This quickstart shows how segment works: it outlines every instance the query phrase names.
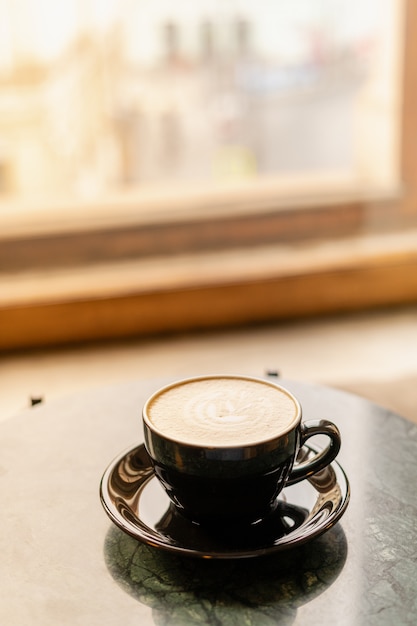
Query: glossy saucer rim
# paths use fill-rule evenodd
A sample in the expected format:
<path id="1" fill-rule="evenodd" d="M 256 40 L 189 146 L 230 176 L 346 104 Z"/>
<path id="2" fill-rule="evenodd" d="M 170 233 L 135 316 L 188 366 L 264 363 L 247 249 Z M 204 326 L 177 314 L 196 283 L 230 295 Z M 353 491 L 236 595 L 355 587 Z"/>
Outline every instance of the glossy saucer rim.
<path id="1" fill-rule="evenodd" d="M 272 544 L 256 548 L 240 549 L 198 549 L 184 544 L 180 545 L 172 544 L 167 536 L 146 525 L 129 506 L 125 506 L 129 513 L 129 517 L 136 518 L 143 528 L 139 528 L 132 523 L 128 523 L 114 504 L 109 492 L 108 486 L 112 476 L 124 459 L 138 451 L 144 449 L 144 443 L 139 443 L 115 457 L 105 470 L 100 483 L 100 498 L 102 506 L 110 519 L 119 529 L 141 542 L 159 549 L 183 555 L 202 558 L 221 559 L 228 559 L 251 558 L 275 553 L 299 546 L 314 539 L 329 530 L 340 520 L 348 505 L 350 498 L 350 486 L 346 473 L 338 461 L 333 461 L 329 466 L 336 475 L 336 483 L 340 489 L 340 497 L 336 508 L 328 515 L 320 515 L 324 507 L 315 518 L 309 518 L 294 530 L 282 536 Z M 142 491 L 150 481 L 157 480 L 149 460 L 148 472 L 140 481 L 136 492 L 139 499 Z M 281 496 L 287 497 L 291 490 L 297 487 L 296 483 L 283 489 Z M 318 452 L 317 448 L 307 444 L 303 447 L 310 452 Z M 318 490 L 310 483 L 311 489 Z M 303 483 L 311 480 L 305 479 Z"/>

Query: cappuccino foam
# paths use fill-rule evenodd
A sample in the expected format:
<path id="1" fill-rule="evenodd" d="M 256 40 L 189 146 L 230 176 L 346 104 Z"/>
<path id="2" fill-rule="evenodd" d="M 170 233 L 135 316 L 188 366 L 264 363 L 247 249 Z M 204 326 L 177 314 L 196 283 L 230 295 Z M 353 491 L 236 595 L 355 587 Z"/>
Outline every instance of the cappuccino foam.
<path id="1" fill-rule="evenodd" d="M 147 416 L 153 427 L 170 439 L 194 445 L 219 446 L 229 446 L 246 445 L 271 439 L 291 429 L 299 419 L 299 406 L 289 393 L 282 389 L 265 381 L 230 377 L 211 377 L 183 381 L 154 395 L 147 404 Z"/>

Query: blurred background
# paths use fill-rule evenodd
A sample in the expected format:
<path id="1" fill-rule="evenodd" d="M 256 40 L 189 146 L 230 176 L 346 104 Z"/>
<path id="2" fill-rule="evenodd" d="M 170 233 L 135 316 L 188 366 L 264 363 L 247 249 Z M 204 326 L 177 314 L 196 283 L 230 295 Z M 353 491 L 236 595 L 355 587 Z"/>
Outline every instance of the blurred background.
<path id="1" fill-rule="evenodd" d="M 2 419 L 36 400 L 127 379 L 182 376 L 221 371 L 261 375 L 266 368 L 278 368 L 284 375 L 342 386 L 368 395 L 415 418 L 417 358 L 417 194 L 415 190 L 417 159 L 417 6 L 410 0 L 176 0 L 0 0 L 0 406 Z"/>
<path id="2" fill-rule="evenodd" d="M 399 87 L 401 79 L 402 3 L 395 0 L 278 0 L 177 1 L 151 0 L 0 0 L 0 200 L 16 198 L 30 201 L 45 196 L 101 197 L 116 190 L 175 182 L 215 182 L 296 173 L 343 172 L 363 181 L 394 183 L 398 175 Z"/>

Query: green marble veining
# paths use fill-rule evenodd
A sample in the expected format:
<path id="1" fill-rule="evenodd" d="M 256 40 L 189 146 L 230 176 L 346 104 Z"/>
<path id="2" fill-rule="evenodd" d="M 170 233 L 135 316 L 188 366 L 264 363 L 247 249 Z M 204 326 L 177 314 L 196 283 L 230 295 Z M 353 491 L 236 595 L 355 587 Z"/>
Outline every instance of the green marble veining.
<path id="1" fill-rule="evenodd" d="M 243 561 L 225 561 L 201 560 L 173 555 L 140 543 L 113 526 L 106 537 L 105 550 L 106 563 L 111 574 L 122 588 L 141 602 L 152 607 L 154 623 L 158 626 L 195 626 L 201 624 L 217 626 L 270 626 L 278 624 L 288 626 L 294 622 L 298 608 L 330 587 L 342 570 L 347 556 L 347 544 L 341 525 L 337 524 L 329 532 L 308 544 L 281 553 L 272 557 Z"/>
<path id="2" fill-rule="evenodd" d="M 378 425 L 373 434 L 373 444 L 367 460 L 366 490 L 367 498 L 363 527 L 364 541 L 362 560 L 364 572 L 364 583 L 362 599 L 363 623 L 372 626 L 413 625 L 417 623 L 417 426 L 387 412 L 380 419 Z M 395 428 L 395 437 L 391 434 Z"/>

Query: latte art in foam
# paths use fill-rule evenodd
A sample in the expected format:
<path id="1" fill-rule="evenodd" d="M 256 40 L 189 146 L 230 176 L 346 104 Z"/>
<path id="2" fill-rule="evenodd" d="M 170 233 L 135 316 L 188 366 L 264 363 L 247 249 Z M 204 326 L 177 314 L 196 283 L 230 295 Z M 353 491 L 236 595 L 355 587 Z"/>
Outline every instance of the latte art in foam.
<path id="1" fill-rule="evenodd" d="M 215 423 L 223 425 L 230 423 L 244 422 L 250 420 L 253 413 L 253 403 L 245 397 L 243 393 L 238 397 L 231 399 L 225 398 L 220 394 L 214 394 L 209 392 L 205 398 L 203 393 L 203 395 L 187 402 L 184 407 L 184 417 L 188 416 L 189 419 L 199 423 L 203 423 L 209 426 Z"/>
<path id="2" fill-rule="evenodd" d="M 150 400 L 147 409 L 147 415 L 153 426 L 169 438 L 196 445 L 221 446 L 246 445 L 278 436 L 292 427 L 299 417 L 299 407 L 292 397 L 282 389 L 266 381 L 228 377 L 210 377 L 181 382 L 165 389 Z"/>

